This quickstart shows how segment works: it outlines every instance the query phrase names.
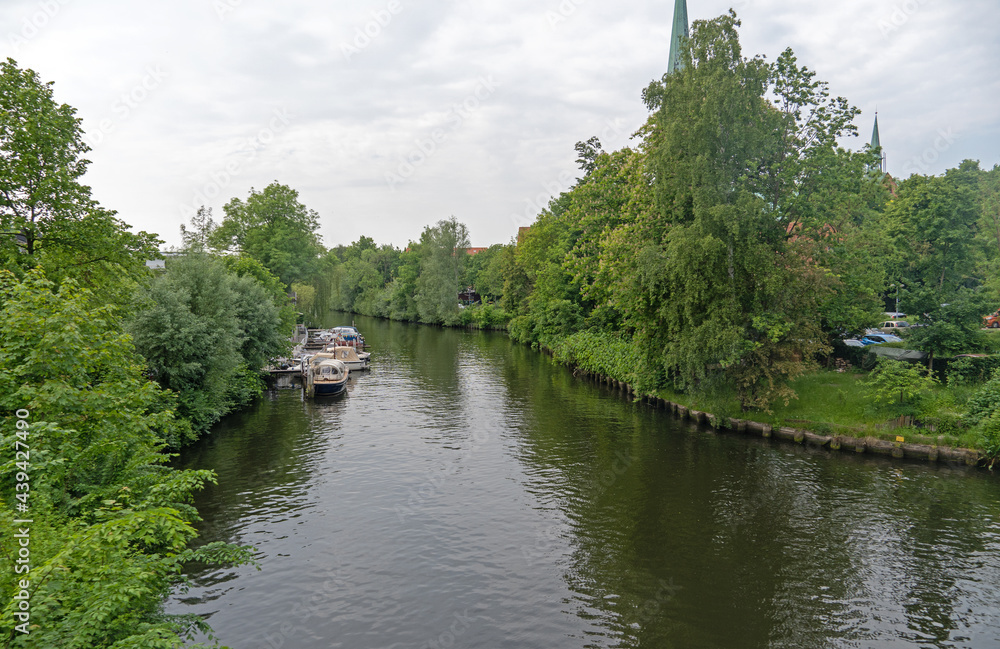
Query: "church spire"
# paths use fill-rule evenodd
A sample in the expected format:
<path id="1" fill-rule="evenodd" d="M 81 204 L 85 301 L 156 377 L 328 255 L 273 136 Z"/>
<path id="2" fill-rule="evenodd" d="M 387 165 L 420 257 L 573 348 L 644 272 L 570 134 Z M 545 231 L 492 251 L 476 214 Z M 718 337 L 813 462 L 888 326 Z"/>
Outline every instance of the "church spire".
<path id="1" fill-rule="evenodd" d="M 881 148 L 877 114 L 876 110 L 872 137 L 870 146 L 874 150 L 877 148 Z M 881 158 L 880 163 L 880 171 L 884 173 L 886 172 L 886 157 L 883 150 L 880 155 Z"/>
<path id="2" fill-rule="evenodd" d="M 686 0 L 675 0 L 674 13 L 669 55 L 668 70 L 668 74 L 682 69 L 683 65 L 681 54 L 681 40 L 689 38 L 688 16 L 687 11 Z"/>

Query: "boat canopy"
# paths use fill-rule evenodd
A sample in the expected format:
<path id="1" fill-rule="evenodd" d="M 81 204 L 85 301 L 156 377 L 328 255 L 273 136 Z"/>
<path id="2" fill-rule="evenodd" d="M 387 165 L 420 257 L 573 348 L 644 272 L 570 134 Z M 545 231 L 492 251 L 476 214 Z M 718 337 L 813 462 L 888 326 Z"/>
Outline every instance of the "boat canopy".
<path id="1" fill-rule="evenodd" d="M 321 380 L 340 380 L 347 374 L 348 370 L 346 365 L 331 354 L 327 353 L 321 353 L 314 356 L 311 361 L 314 378 Z"/>
<path id="2" fill-rule="evenodd" d="M 361 362 L 362 360 L 358 355 L 356 350 L 354 347 L 346 346 L 337 346 L 330 348 L 329 347 L 327 353 L 332 354 L 337 360 L 347 362 Z"/>

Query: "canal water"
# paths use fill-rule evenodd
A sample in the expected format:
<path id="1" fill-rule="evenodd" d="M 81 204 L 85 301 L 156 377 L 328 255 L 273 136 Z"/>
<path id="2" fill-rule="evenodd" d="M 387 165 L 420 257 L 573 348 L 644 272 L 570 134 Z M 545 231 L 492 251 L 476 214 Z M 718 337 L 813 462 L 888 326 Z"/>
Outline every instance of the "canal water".
<path id="1" fill-rule="evenodd" d="M 237 649 L 313 649 L 637 647 L 647 648 L 1000 647 L 1000 480 L 986 472 L 823 452 L 766 440 L 705 432 L 585 379 L 499 334 L 448 330 L 357 317 L 372 350 L 372 370 L 354 373 L 345 396 L 306 400 L 298 390 L 275 390 L 248 411 L 223 421 L 214 434 L 182 454 L 183 467 L 213 469 L 219 480 L 197 497 L 204 540 L 254 545 L 260 568 L 192 569 L 193 588 L 168 602 L 168 612 L 204 615 L 221 643 Z"/>

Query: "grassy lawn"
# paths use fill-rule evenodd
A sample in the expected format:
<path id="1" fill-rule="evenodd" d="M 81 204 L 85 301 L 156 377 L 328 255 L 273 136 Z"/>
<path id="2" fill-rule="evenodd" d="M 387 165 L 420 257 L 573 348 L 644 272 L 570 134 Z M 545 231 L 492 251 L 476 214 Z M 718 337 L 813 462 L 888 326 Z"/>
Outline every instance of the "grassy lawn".
<path id="1" fill-rule="evenodd" d="M 908 442 L 966 447 L 978 447 L 976 436 L 972 433 L 942 434 L 930 429 L 911 426 L 897 426 L 892 408 L 874 405 L 868 397 L 870 389 L 862 383 L 867 374 L 849 371 L 839 372 L 826 370 L 802 376 L 790 385 L 799 397 L 785 405 L 782 401 L 774 404 L 772 413 L 755 412 L 741 413 L 735 398 L 717 399 L 694 399 L 690 396 L 664 391 L 660 393 L 661 397 L 696 409 L 731 417 L 814 431 L 820 434 L 875 438 L 893 440 L 902 435 Z M 924 399 L 924 410 L 936 418 L 960 415 L 965 409 L 961 407 L 971 392 L 971 388 L 951 388 L 938 385 Z"/>
<path id="2" fill-rule="evenodd" d="M 857 368 L 842 372 L 824 370 L 804 375 L 789 385 L 798 397 L 787 404 L 780 402 L 773 404 L 771 413 L 753 411 L 742 413 L 734 393 L 711 396 L 685 394 L 661 389 L 659 397 L 691 408 L 725 417 L 743 419 L 813 431 L 822 434 L 894 440 L 901 435 L 908 442 L 970 448 L 982 448 L 981 434 L 965 430 L 959 419 L 967 410 L 966 403 L 980 386 L 945 385 L 937 384 L 929 391 L 919 397 L 919 403 L 909 403 L 902 407 L 875 404 L 871 398 L 872 389 L 863 383 L 869 374 Z M 987 354 L 1000 354 L 1000 329 L 983 329 L 981 340 Z M 901 426 L 900 413 L 907 411 L 912 414 L 919 413 L 916 426 L 905 420 Z M 907 348 L 906 341 L 883 346 Z"/>

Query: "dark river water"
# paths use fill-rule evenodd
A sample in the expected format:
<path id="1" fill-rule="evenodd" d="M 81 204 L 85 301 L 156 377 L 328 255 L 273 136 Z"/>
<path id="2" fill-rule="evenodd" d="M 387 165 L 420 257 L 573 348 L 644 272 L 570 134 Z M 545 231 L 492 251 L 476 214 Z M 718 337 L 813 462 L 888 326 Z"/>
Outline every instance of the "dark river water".
<path id="1" fill-rule="evenodd" d="M 182 466 L 216 470 L 219 482 L 198 495 L 204 539 L 254 545 L 261 567 L 192 571 L 193 588 L 169 601 L 168 611 L 205 615 L 221 643 L 237 649 L 641 647 L 645 648 L 1000 647 L 1000 480 L 986 472 L 813 451 L 779 442 L 705 432 L 585 379 L 499 334 L 447 330 L 357 317 L 374 355 L 370 372 L 353 372 L 348 394 L 319 400 L 304 399 L 299 390 L 275 390 L 249 411 L 225 420 L 211 437 L 183 453 Z"/>

